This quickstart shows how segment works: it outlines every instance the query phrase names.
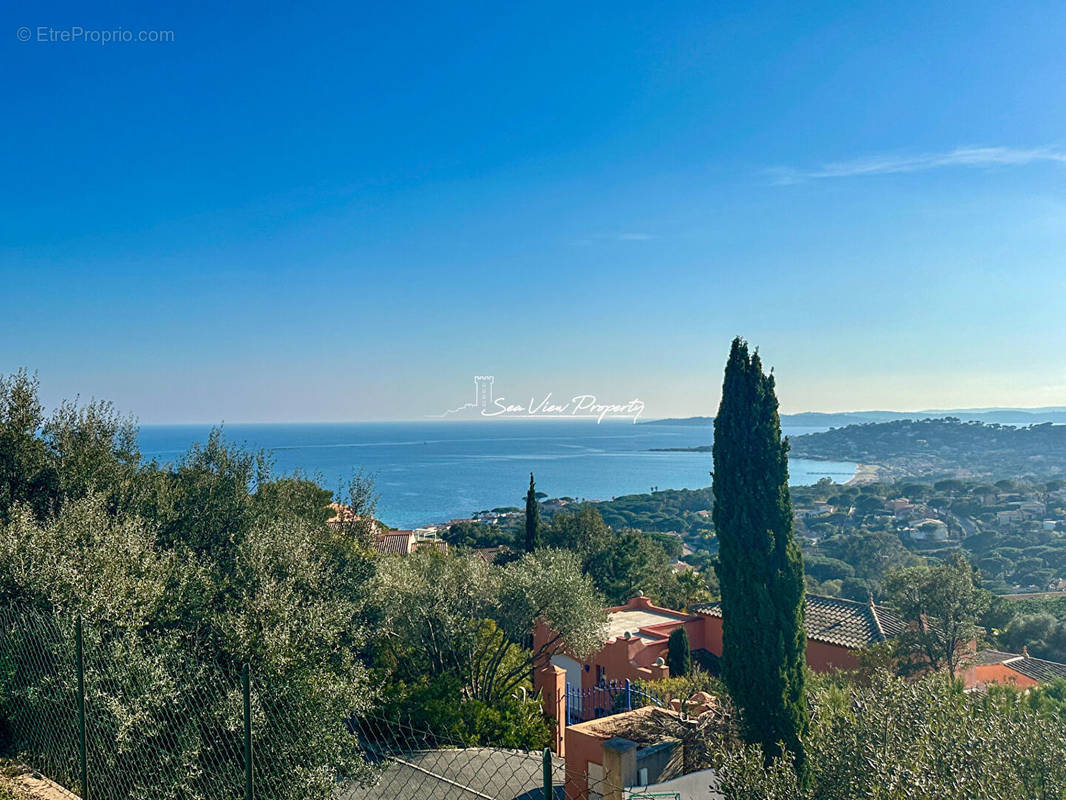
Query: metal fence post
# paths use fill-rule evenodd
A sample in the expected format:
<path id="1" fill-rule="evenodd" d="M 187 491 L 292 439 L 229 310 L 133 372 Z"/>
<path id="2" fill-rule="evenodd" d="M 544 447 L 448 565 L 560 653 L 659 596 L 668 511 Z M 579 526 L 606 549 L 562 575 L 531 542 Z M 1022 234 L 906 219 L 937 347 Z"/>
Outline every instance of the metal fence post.
<path id="1" fill-rule="evenodd" d="M 545 748 L 542 755 L 543 767 L 543 800 L 552 800 L 553 795 L 552 780 L 552 752 L 550 748 Z"/>
<path id="2" fill-rule="evenodd" d="M 251 731 L 250 684 L 250 668 L 247 663 L 243 666 L 242 675 L 244 744 L 245 780 L 245 800 L 254 800 L 253 783 L 253 757 Z"/>
<path id="3" fill-rule="evenodd" d="M 86 729 L 84 672 L 82 619 L 80 613 L 76 620 L 75 640 L 77 679 L 77 690 L 79 737 L 79 767 L 82 800 L 89 800 L 89 790 L 87 782 L 87 752 Z"/>
<path id="4" fill-rule="evenodd" d="M 629 679 L 625 679 L 625 687 L 626 707 L 627 711 L 632 709 L 631 683 Z"/>

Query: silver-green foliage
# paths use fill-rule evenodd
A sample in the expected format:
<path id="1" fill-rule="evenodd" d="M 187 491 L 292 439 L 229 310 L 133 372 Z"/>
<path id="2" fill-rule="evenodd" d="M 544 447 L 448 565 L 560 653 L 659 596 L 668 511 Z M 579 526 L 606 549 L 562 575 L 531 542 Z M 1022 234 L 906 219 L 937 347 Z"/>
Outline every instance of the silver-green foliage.
<path id="1" fill-rule="evenodd" d="M 971 694 L 965 692 L 942 672 L 913 682 L 877 672 L 868 686 L 824 685 L 811 692 L 812 709 L 811 726 L 805 744 L 811 783 L 806 789 L 798 786 L 787 759 L 778 759 L 765 769 L 760 747 L 721 748 L 716 764 L 725 797 L 757 800 L 1001 800 L 1005 798 L 1031 798 L 1042 800 L 1066 797 L 1066 729 L 1057 717 L 1039 712 L 1018 693 Z"/>
<path id="2" fill-rule="evenodd" d="M 556 648 L 587 655 L 602 644 L 606 620 L 602 599 L 588 576 L 582 574 L 577 556 L 565 550 L 539 549 L 503 566 L 488 563 L 475 554 L 421 551 L 407 557 L 381 559 L 372 586 L 373 604 L 380 609 L 382 631 L 386 631 L 385 644 L 397 665 L 397 673 L 408 679 L 419 673 L 434 675 L 450 673 L 460 678 L 468 695 L 487 702 L 499 701 L 527 681 L 531 668 L 543 666 Z M 529 649 L 529 637 L 538 618 L 550 626 L 553 635 Z"/>
<path id="3" fill-rule="evenodd" d="M 197 798 L 240 796 L 243 778 L 240 664 L 252 664 L 256 773 L 263 797 L 290 798 L 327 797 L 338 775 L 355 776 L 363 768 L 356 742 L 344 721 L 365 706 L 371 693 L 354 652 L 363 639 L 360 617 L 365 579 L 354 553 L 346 560 L 321 527 L 293 516 L 259 519 L 235 538 L 219 544 L 212 553 L 161 543 L 158 527 L 136 516 L 112 515 L 100 494 L 67 503 L 57 517 L 39 522 L 28 506 L 16 506 L 7 525 L 0 528 L 0 592 L 11 610 L 0 621 L 0 699 L 17 747 L 71 786 L 77 739 L 72 738 L 74 619 L 83 616 L 90 778 L 96 797 Z"/>

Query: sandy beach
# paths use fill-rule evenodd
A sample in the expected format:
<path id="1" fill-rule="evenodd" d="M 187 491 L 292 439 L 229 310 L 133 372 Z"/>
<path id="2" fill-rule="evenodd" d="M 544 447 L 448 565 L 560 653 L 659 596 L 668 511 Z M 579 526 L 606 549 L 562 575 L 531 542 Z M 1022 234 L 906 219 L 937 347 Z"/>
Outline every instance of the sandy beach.
<path id="1" fill-rule="evenodd" d="M 879 480 L 879 473 L 880 467 L 876 465 L 872 465 L 858 464 L 855 475 L 845 483 L 848 485 L 860 485 L 874 483 Z"/>

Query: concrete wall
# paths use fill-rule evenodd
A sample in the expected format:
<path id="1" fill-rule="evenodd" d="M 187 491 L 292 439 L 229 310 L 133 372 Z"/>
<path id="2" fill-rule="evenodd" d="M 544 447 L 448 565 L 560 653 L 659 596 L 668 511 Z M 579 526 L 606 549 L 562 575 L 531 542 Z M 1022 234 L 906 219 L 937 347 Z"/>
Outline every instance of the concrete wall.
<path id="1" fill-rule="evenodd" d="M 726 800 L 725 796 L 714 789 L 718 784 L 718 777 L 713 769 L 707 769 L 637 789 L 630 789 L 626 795 L 636 800 L 643 794 L 678 794 L 685 800 Z"/>
<path id="2" fill-rule="evenodd" d="M 674 763 L 675 756 L 680 757 L 679 749 L 681 745 L 675 741 L 666 741 L 640 748 L 636 751 L 636 783 L 640 784 L 641 770 L 647 770 L 646 783 L 656 783 L 674 776 L 670 770 L 677 767 Z"/>

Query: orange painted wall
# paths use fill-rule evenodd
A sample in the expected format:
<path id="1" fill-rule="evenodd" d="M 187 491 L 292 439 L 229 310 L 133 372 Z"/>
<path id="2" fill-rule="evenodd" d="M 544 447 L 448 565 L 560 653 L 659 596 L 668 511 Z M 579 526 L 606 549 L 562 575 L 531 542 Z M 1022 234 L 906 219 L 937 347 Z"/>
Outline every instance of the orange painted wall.
<path id="1" fill-rule="evenodd" d="M 602 764 L 602 749 L 603 737 L 585 732 L 575 727 L 567 727 L 565 731 L 565 794 L 567 798 L 586 798 L 588 789 L 587 772 L 589 763 Z"/>
<path id="2" fill-rule="evenodd" d="M 707 616 L 703 616 L 703 634 L 704 648 L 720 658 L 723 649 L 722 632 L 722 619 L 717 617 Z"/>
<path id="3" fill-rule="evenodd" d="M 806 653 L 807 662 L 810 669 L 816 672 L 826 672 L 836 669 L 856 669 L 859 665 L 859 660 L 857 652 L 846 648 L 808 639 Z"/>
<path id="4" fill-rule="evenodd" d="M 966 683 L 968 687 L 977 684 L 997 683 L 1002 684 L 1011 684 L 1021 689 L 1028 689 L 1038 685 L 1038 681 L 1015 671 L 1007 665 L 1001 664 L 993 664 L 989 665 L 977 665 L 967 670 Z M 969 680 L 972 671 L 974 684 Z"/>
<path id="5" fill-rule="evenodd" d="M 835 669 L 853 669 L 858 667 L 858 657 L 856 652 L 843 647 L 808 639 L 807 646 L 807 662 L 812 671 L 825 672 Z M 719 657 L 722 653 L 722 621 L 721 617 L 705 616 L 702 635 L 705 649 Z"/>
<path id="6" fill-rule="evenodd" d="M 626 680 L 653 680 L 668 676 L 668 667 L 654 667 L 657 658 L 667 659 L 669 634 L 681 624 L 686 628 L 692 649 L 704 649 L 720 657 L 722 653 L 722 618 L 703 615 L 689 619 L 665 622 L 641 628 L 641 632 L 662 639 L 650 640 L 636 636 L 628 640 L 621 638 L 610 641 L 597 653 L 582 663 L 589 668 L 582 670 L 581 689 L 589 689 L 597 685 L 597 667 L 601 667 L 604 680 L 622 682 Z M 807 663 L 813 671 L 824 672 L 834 669 L 855 669 L 859 663 L 857 651 L 809 639 L 807 645 Z M 551 639 L 551 631 L 538 620 L 534 633 L 534 649 L 538 648 Z M 626 607 L 655 608 L 644 597 L 632 599 Z M 608 609 L 613 612 L 624 607 Z M 542 688 L 535 683 L 536 690 Z"/>

